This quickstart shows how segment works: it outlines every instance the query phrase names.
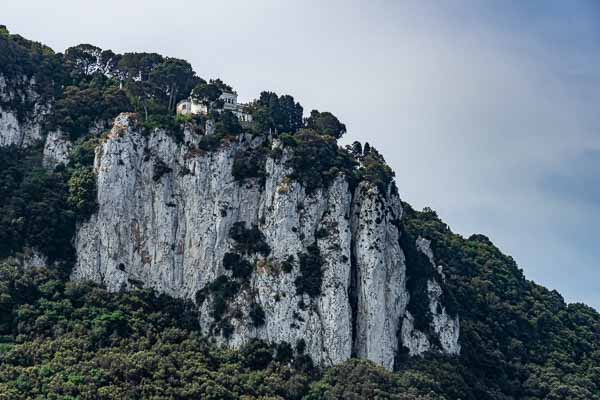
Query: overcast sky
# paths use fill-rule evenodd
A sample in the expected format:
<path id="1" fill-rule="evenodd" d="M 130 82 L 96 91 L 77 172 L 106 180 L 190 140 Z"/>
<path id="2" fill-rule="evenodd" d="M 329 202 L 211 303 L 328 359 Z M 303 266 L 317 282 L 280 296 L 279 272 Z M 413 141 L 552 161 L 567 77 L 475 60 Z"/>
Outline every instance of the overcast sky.
<path id="1" fill-rule="evenodd" d="M 219 77 L 233 85 L 243 99 L 255 98 L 263 89 L 292 94 L 309 111 L 314 108 L 334 112 L 349 128 L 345 141 L 368 141 L 381 151 L 394 169 L 401 196 L 417 208 L 431 206 L 459 234 L 483 233 L 516 259 L 528 277 L 562 293 L 568 301 L 583 301 L 600 310 L 600 243 L 600 1 L 538 1 L 341 1 L 246 1 L 156 1 L 4 0 L 0 6 L 0 22 L 16 33 L 47 44 L 58 51 L 83 42 L 119 52 L 146 51 L 187 59 L 202 78 Z"/>

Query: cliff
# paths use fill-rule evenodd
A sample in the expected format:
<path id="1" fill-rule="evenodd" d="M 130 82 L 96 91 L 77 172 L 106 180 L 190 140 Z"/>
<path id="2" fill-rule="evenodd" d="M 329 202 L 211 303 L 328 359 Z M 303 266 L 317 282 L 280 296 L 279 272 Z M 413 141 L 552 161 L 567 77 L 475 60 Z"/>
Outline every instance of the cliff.
<path id="1" fill-rule="evenodd" d="M 437 271 L 432 251 L 417 238 L 402 241 L 402 206 L 389 170 L 382 158 L 370 159 L 367 152 L 339 149 L 335 139 L 347 129 L 332 114 L 313 111 L 306 126 L 303 120 L 303 108 L 290 97 L 264 92 L 251 110 L 258 118 L 249 129 L 219 112 L 202 121 L 174 121 L 172 105 L 194 86 L 213 92 L 232 89 L 218 79 L 207 83 L 196 75 L 186 62 L 146 53 L 119 55 L 88 45 L 79 45 L 58 56 L 45 47 L 8 35 L 1 38 L 20 62 L 0 70 L 0 146 L 43 148 L 43 165 L 50 174 L 60 165 L 55 179 L 65 179 L 64 220 L 51 222 L 57 234 L 74 231 L 72 280 L 97 282 L 113 292 L 148 287 L 171 296 L 194 301 L 199 310 L 202 332 L 218 343 L 238 348 L 254 338 L 301 347 L 317 364 L 334 365 L 354 356 L 371 360 L 391 370 L 402 354 L 419 355 L 427 351 L 459 354 L 459 315 L 450 315 L 443 300 L 444 280 Z M 48 257 L 25 232 L 9 249 L 25 246 L 22 265 L 36 265 Z M 410 267 L 405 256 L 407 248 L 425 254 L 431 264 L 418 273 L 418 285 L 411 284 Z M 92 167 L 81 160 L 82 149 L 91 143 L 96 152 Z M 375 164 L 374 171 L 383 170 L 384 180 L 370 173 L 357 174 L 367 163 Z M 68 250 L 49 244 L 53 261 Z M 132 108 L 139 112 L 113 115 Z M 276 131 L 292 132 L 286 138 Z M 294 148 L 306 144 L 301 153 Z"/>
<path id="2" fill-rule="evenodd" d="M 419 332 L 412 327 L 406 308 L 411 295 L 407 289 L 405 257 L 400 246 L 398 222 L 403 216 L 399 196 L 390 188 L 384 193 L 368 182 L 361 182 L 352 189 L 344 175 L 337 176 L 331 185 L 308 194 L 299 182 L 290 179 L 289 150 L 279 140 L 245 134 L 211 152 L 197 149 L 204 133 L 189 127 L 184 130 L 184 141 L 178 144 L 165 130 L 157 129 L 149 135 L 143 134 L 135 115 L 122 113 L 96 153 L 95 168 L 98 185 L 98 212 L 79 228 L 75 238 L 77 262 L 71 278 L 99 282 L 114 292 L 146 285 L 173 296 L 193 299 L 201 310 L 201 325 L 204 332 L 219 342 L 237 347 L 253 338 L 296 344 L 303 339 L 308 354 L 319 364 L 336 364 L 354 355 L 368 359 L 391 369 L 398 354 L 405 346 L 413 356 L 432 348 L 452 354 L 460 352 L 458 316 L 449 317 L 439 299 L 440 284 L 432 276 L 428 308 L 432 315 L 430 332 Z M 267 157 L 265 178 L 235 179 L 231 171 L 237 155 L 262 147 L 269 150 L 284 148 L 279 158 Z M 235 269 L 243 265 L 251 270 L 243 274 Z M 316 280 L 316 287 L 306 287 Z"/>
<path id="3" fill-rule="evenodd" d="M 518 265 L 483 235 L 455 235 L 431 208 L 417 211 L 401 199 L 393 180 L 394 173 L 376 149 L 356 142 L 342 149 L 337 142 L 347 129 L 332 113 L 313 110 L 308 115 L 292 96 L 264 92 L 245 109 L 254 118 L 242 122 L 219 106 L 219 93 L 234 89 L 218 79 L 204 81 L 185 61 L 148 53 L 118 54 L 89 45 L 79 45 L 61 54 L 9 32 L 0 24 L 0 208 L 0 393 L 12 399 L 51 396 L 114 398 L 270 398 L 309 399 L 341 398 L 482 399 L 600 399 L 600 314 L 584 304 L 567 304 L 558 293 L 526 279 Z M 209 115 L 176 116 L 173 106 L 193 92 L 209 105 Z"/>

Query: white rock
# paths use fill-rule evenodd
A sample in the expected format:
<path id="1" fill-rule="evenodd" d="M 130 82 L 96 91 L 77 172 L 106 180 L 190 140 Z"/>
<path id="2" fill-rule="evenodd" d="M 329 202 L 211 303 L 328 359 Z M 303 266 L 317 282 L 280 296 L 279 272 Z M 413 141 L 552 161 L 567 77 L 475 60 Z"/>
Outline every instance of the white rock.
<path id="1" fill-rule="evenodd" d="M 43 151 L 43 165 L 48 168 L 51 168 L 59 164 L 67 165 L 69 161 L 69 157 L 72 145 L 69 139 L 60 131 L 52 131 L 47 135 Z"/>
<path id="2" fill-rule="evenodd" d="M 414 356 L 420 355 L 430 350 L 431 346 L 427 336 L 422 332 L 414 328 L 414 318 L 408 310 L 404 317 L 402 325 L 401 334 L 402 342 L 403 346 L 407 348 L 409 352 L 409 355 Z"/>
<path id="3" fill-rule="evenodd" d="M 269 256 L 253 255 L 247 257 L 255 266 L 254 273 L 228 305 L 226 315 L 234 330 L 225 338 L 211 329 L 215 322 L 211 316 L 212 299 L 209 295 L 200 307 L 201 328 L 219 343 L 237 347 L 254 338 L 294 345 L 301 339 L 306 342 L 306 352 L 320 365 L 338 364 L 355 354 L 391 369 L 398 349 L 400 331 L 408 299 L 405 260 L 398 241 L 397 222 L 403 214 L 398 196 L 390 193 L 383 195 L 371 184 L 361 182 L 353 197 L 346 180 L 340 176 L 327 188 L 308 194 L 298 182 L 288 178 L 291 172 L 286 166 L 287 152 L 284 148 L 282 159 L 267 158 L 265 184 L 253 178 L 240 183 L 231 175 L 235 153 L 263 145 L 264 138 L 243 138 L 210 153 L 195 148 L 201 137 L 190 127 L 184 128 L 184 144 L 178 144 L 162 130 L 143 136 L 132 113 L 118 116 L 106 140 L 96 151 L 95 169 L 97 176 L 99 211 L 80 227 L 76 235 L 77 263 L 71 278 L 78 280 L 92 280 L 106 285 L 109 290 L 118 291 L 140 284 L 177 297 L 191 299 L 219 276 L 232 274 L 222 266 L 223 254 L 236 251 L 228 232 L 236 222 L 245 222 L 247 227 L 257 225 L 271 249 Z M 297 294 L 295 281 L 300 275 L 299 255 L 316 243 L 323 261 L 321 293 L 314 298 Z M 248 315 L 252 303 L 258 304 L 265 313 L 264 325 L 255 328 Z M 285 273 L 280 266 L 291 255 L 294 259 L 292 271 Z M 317 230 L 328 234 L 316 237 Z"/>
<path id="4" fill-rule="evenodd" d="M 42 139 L 42 123 L 43 119 L 50 110 L 49 104 L 43 104 L 38 102 L 39 97 L 33 89 L 35 84 L 35 80 L 24 77 L 17 82 L 10 82 L 20 89 L 16 91 L 10 88 L 5 78 L 0 75 L 0 101 L 6 102 L 25 99 L 33 105 L 31 112 L 24 119 L 20 121 L 15 110 L 7 109 L 0 106 L 0 147 L 12 145 L 23 147 L 29 146 Z"/>
<path id="5" fill-rule="evenodd" d="M 441 351 L 447 354 L 459 354 L 461 347 L 459 343 L 459 338 L 460 328 L 458 315 L 451 317 L 447 312 L 445 307 L 441 302 L 443 290 L 439 282 L 433 277 L 427 281 L 428 307 L 432 318 L 431 327 L 441 347 Z M 431 346 L 426 334 L 415 329 L 412 316 L 407 312 L 407 316 L 404 320 L 402 331 L 403 345 L 408 348 L 410 355 L 418 355 L 430 350 Z M 427 256 L 431 264 L 440 274 L 443 282 L 444 278 L 442 267 L 436 265 L 430 241 L 424 238 L 418 237 L 415 244 L 418 251 Z"/>
<path id="6" fill-rule="evenodd" d="M 357 313 L 355 347 L 356 355 L 373 361 L 389 369 L 393 367 L 398 345 L 398 333 L 408 300 L 408 294 L 406 288 L 406 269 L 404 255 L 399 245 L 399 234 L 394 222 L 401 217 L 402 210 L 398 199 L 393 199 L 392 204 L 383 199 L 376 187 L 365 182 L 361 182 L 356 190 L 352 211 L 352 221 L 354 244 L 353 248 L 356 265 L 356 279 Z"/>

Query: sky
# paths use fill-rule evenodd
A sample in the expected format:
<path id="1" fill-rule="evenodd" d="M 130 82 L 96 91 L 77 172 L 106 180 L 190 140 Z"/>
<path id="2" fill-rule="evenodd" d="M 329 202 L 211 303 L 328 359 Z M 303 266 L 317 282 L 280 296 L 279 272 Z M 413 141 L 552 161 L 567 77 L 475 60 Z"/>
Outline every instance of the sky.
<path id="1" fill-rule="evenodd" d="M 4 0 L 0 6 L 0 21 L 12 32 L 48 44 L 58 52 L 82 42 L 119 52 L 147 51 L 188 60 L 201 78 L 220 78 L 234 86 L 242 99 L 252 99 L 264 90 L 293 95 L 305 108 L 331 111 L 349 127 L 344 143 L 358 140 L 375 146 L 394 169 L 401 198 L 419 209 L 429 205 L 457 232 L 467 237 L 473 233 L 485 234 L 506 253 L 514 257 L 529 278 L 561 293 L 568 302 L 584 302 L 600 310 L 600 88 L 600 2 L 579 0 L 418 1 L 350 0 L 307 1 L 254 0 L 202 1 L 110 0 L 96 1 L 64 0 Z"/>

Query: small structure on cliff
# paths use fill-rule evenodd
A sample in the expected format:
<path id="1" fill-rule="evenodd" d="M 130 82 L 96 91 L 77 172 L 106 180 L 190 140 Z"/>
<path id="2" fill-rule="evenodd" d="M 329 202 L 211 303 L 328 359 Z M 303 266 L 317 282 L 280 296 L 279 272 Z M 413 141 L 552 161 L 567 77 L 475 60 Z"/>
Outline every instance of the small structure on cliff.
<path id="1" fill-rule="evenodd" d="M 237 101 L 238 94 L 234 91 L 228 92 L 224 91 L 219 97 L 219 102 L 223 105 L 215 110 L 220 111 L 230 111 L 237 116 L 241 122 L 252 122 L 252 116 L 246 110 L 247 104 L 239 103 Z M 206 115 L 208 114 L 210 102 L 190 96 L 188 98 L 181 101 L 177 104 L 176 110 L 177 114 L 184 115 Z"/>

